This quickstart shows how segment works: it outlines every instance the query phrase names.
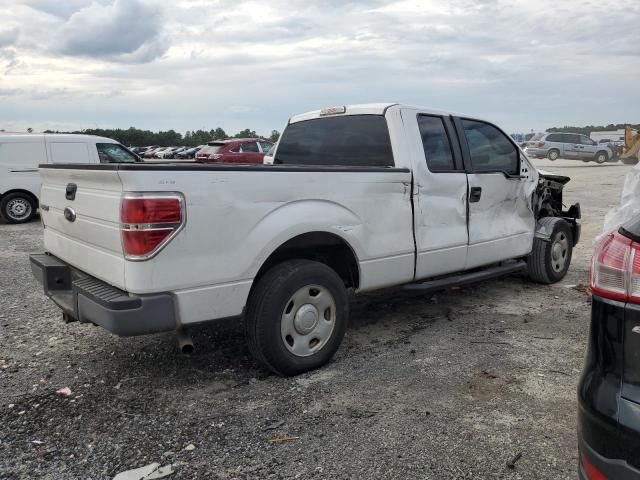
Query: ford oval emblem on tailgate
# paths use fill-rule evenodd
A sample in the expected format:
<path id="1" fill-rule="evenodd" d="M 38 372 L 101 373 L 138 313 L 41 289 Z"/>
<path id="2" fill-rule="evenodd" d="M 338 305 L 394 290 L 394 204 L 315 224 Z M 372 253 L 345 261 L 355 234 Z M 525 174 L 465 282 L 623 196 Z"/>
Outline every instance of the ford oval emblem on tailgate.
<path id="1" fill-rule="evenodd" d="M 76 219 L 76 213 L 73 208 L 69 207 L 64 208 L 64 217 L 70 222 L 74 222 Z"/>

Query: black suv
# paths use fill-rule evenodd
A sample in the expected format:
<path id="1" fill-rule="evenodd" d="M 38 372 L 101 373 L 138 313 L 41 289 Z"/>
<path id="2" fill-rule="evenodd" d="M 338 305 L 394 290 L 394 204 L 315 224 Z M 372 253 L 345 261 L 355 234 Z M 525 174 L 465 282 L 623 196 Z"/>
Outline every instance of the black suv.
<path id="1" fill-rule="evenodd" d="M 586 362 L 578 389 L 579 411 L 578 415 L 580 459 L 580 478 L 584 480 L 640 480 L 640 216 L 605 238 L 596 249 L 591 272 L 591 288 L 593 293 L 590 335 Z"/>

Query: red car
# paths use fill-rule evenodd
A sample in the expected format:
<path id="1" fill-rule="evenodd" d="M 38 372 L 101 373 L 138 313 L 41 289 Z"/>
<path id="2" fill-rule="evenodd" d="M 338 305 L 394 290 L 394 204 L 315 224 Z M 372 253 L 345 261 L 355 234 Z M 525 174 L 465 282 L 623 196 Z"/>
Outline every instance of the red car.
<path id="1" fill-rule="evenodd" d="M 259 164 L 263 163 L 263 157 L 272 147 L 274 143 L 258 138 L 239 138 L 209 142 L 206 147 L 197 152 L 195 159 L 196 162 L 205 163 L 231 163 L 254 164 Z"/>

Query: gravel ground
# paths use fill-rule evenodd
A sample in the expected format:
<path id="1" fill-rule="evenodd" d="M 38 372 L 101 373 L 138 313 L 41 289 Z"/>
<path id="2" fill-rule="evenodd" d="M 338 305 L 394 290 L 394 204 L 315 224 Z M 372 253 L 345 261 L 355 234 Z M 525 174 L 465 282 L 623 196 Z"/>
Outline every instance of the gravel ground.
<path id="1" fill-rule="evenodd" d="M 40 222 L 17 226 L 0 224 L 0 479 L 101 479 L 154 462 L 173 466 L 172 479 L 354 478 L 448 479 L 453 478 L 555 479 L 576 478 L 576 385 L 583 361 L 589 318 L 589 297 L 580 286 L 587 283 L 592 240 L 601 227 L 603 216 L 617 202 L 627 166 L 539 160 L 538 166 L 573 178 L 566 188 L 566 202 L 580 201 L 584 211 L 583 237 L 566 280 L 554 286 L 533 285 L 519 275 L 428 297 L 392 291 L 357 298 L 353 301 L 351 326 L 338 354 L 327 367 L 295 378 L 278 378 L 259 368 L 248 354 L 238 323 L 228 322 L 194 332 L 197 353 L 190 358 L 178 354 L 172 334 L 122 339 L 89 325 L 62 323 L 59 311 L 42 293 L 31 274 L 27 254 L 42 251 Z M 67 399 L 54 393 L 65 386 L 73 392 Z M 506 464 L 520 452 L 522 456 L 511 469 Z"/>

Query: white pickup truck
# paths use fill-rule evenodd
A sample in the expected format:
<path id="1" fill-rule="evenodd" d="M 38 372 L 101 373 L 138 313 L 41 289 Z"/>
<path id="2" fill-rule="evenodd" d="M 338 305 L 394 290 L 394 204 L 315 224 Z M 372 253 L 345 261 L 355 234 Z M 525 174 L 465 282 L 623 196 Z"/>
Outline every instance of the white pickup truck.
<path id="1" fill-rule="evenodd" d="M 318 367 L 330 360 L 341 342 L 348 322 L 348 289 L 357 293 L 398 285 L 428 291 L 524 270 L 537 282 L 552 283 L 564 278 L 580 233 L 580 205 L 563 209 L 562 188 L 569 178 L 539 173 L 509 136 L 488 121 L 398 104 L 372 104 L 331 108 L 291 117 L 276 148 L 262 165 L 139 163 L 42 165 L 41 211 L 46 253 L 31 256 L 32 269 L 47 294 L 63 311 L 65 320 L 96 324 L 124 336 L 176 330 L 187 348 L 192 347 L 182 332 L 195 324 L 230 317 L 243 318 L 249 348 L 259 362 L 278 374 L 292 375 Z"/>

